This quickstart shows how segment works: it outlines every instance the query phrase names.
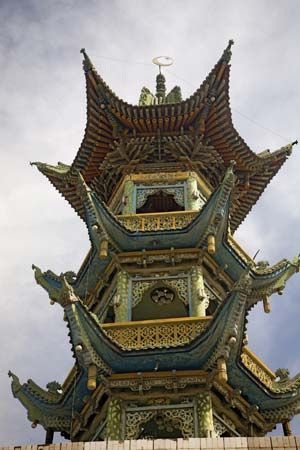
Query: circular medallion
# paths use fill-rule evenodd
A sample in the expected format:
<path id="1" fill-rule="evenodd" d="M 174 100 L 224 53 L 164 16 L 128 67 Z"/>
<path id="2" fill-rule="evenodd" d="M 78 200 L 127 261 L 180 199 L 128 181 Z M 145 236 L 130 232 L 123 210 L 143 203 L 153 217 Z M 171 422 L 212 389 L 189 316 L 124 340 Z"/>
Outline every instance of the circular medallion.
<path id="1" fill-rule="evenodd" d="M 166 287 L 158 287 L 160 288 L 155 288 L 150 294 L 151 299 L 154 303 L 163 305 L 164 304 L 169 304 L 173 302 L 175 298 L 175 294 L 170 288 Z"/>

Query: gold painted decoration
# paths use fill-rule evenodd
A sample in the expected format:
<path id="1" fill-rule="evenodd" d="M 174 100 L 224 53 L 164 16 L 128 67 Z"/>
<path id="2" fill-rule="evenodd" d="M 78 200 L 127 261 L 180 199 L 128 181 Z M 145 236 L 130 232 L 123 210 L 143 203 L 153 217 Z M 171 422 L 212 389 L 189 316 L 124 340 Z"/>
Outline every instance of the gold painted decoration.
<path id="1" fill-rule="evenodd" d="M 196 211 L 177 211 L 173 212 L 157 213 L 140 214 L 124 215 L 120 215 L 116 216 L 117 220 L 129 231 L 151 231 L 172 230 L 181 229 L 189 225 L 197 214 Z"/>
<path id="2" fill-rule="evenodd" d="M 123 404 L 121 400 L 117 398 L 110 398 L 107 414 L 106 429 L 106 438 L 110 440 L 118 440 L 122 439 L 122 431 L 121 427 L 122 413 Z"/>
<path id="3" fill-rule="evenodd" d="M 147 349 L 176 347 L 189 344 L 194 339 L 205 331 L 209 323 L 210 317 L 198 318 L 174 319 L 134 322 L 123 324 L 106 324 L 102 325 L 103 330 L 112 342 L 119 346 L 121 349 L 126 351 Z"/>
<path id="4" fill-rule="evenodd" d="M 272 378 L 269 372 L 250 355 L 249 352 L 243 351 L 241 355 L 241 360 L 245 367 L 261 382 L 266 386 L 271 389 L 273 388 L 275 376 Z"/>
<path id="5" fill-rule="evenodd" d="M 174 293 L 174 295 L 177 294 L 179 299 L 187 306 L 189 302 L 188 293 L 189 292 L 188 285 L 188 277 L 168 278 L 159 277 L 150 280 L 148 279 L 132 280 L 132 306 L 133 308 L 139 304 L 142 300 L 146 292 L 152 288 L 155 290 L 156 285 L 159 283 L 163 283 L 163 286 L 156 286 L 160 289 L 168 289 Z M 150 294 L 151 299 L 154 301 L 151 296 L 152 292 Z"/>
<path id="6" fill-rule="evenodd" d="M 126 412 L 126 424 L 125 439 L 136 439 L 139 437 L 141 430 L 141 426 L 153 419 L 158 429 L 170 431 L 179 429 L 181 431 L 183 438 L 194 437 L 194 413 L 193 408 L 189 407 L 177 409 L 178 408 L 167 408 L 155 410 L 155 406 L 153 410 L 144 410 L 130 411 Z"/>
<path id="7" fill-rule="evenodd" d="M 153 289 L 150 294 L 151 299 L 154 303 L 162 305 L 165 304 L 169 304 L 173 302 L 175 298 L 175 293 L 169 288 L 164 286 Z"/>
<path id="8" fill-rule="evenodd" d="M 170 186 L 165 183 L 158 183 L 154 186 L 144 187 L 137 186 L 136 191 L 136 209 L 142 208 L 146 202 L 149 196 L 162 192 L 166 194 L 172 195 L 175 201 L 178 205 L 183 207 L 185 203 L 184 196 L 184 184 L 179 184 L 174 186 Z"/>
<path id="9" fill-rule="evenodd" d="M 213 415 L 212 408 L 211 395 L 209 391 L 203 391 L 198 394 L 196 398 L 197 410 L 198 417 L 199 433 L 199 437 L 213 437 L 214 429 Z"/>

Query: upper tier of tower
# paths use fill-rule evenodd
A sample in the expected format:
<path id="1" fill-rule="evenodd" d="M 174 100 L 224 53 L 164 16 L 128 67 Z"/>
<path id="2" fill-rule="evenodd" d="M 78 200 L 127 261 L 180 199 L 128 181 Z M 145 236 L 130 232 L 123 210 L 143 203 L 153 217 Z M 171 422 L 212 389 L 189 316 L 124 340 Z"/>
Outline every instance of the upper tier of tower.
<path id="1" fill-rule="evenodd" d="M 74 161 L 70 166 L 60 163 L 56 166 L 40 163 L 34 163 L 71 205 L 80 216 L 84 218 L 84 208 L 77 189 L 79 171 L 88 185 L 92 188 L 104 202 L 109 203 L 125 175 L 146 172 L 195 171 L 212 190 L 216 188 L 224 176 L 226 168 L 232 159 L 236 162 L 235 172 L 237 176 L 237 183 L 233 198 L 231 210 L 231 228 L 234 232 L 257 201 L 272 178 L 278 171 L 290 153 L 293 143 L 271 153 L 267 150 L 259 154 L 254 153 L 243 140 L 233 126 L 229 101 L 229 77 L 232 40 L 217 63 L 195 93 L 185 100 L 179 102 L 180 96 L 170 96 L 169 103 L 147 104 L 131 105 L 118 98 L 98 74 L 86 52 L 82 50 L 84 58 L 83 64 L 86 81 L 87 103 L 87 122 L 84 137 Z"/>

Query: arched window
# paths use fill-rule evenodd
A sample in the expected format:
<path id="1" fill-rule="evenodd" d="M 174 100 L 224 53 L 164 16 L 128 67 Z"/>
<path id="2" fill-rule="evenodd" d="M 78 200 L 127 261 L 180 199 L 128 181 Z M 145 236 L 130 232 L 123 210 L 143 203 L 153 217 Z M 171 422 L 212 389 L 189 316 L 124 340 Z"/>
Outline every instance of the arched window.
<path id="1" fill-rule="evenodd" d="M 188 307 L 180 300 L 177 291 L 163 282 L 158 282 L 144 293 L 142 300 L 139 304 L 132 309 L 132 321 L 149 320 L 182 317 L 188 316 Z"/>
<path id="2" fill-rule="evenodd" d="M 184 206 L 180 206 L 175 200 L 173 195 L 160 190 L 153 194 L 148 196 L 146 202 L 135 212 L 140 213 L 146 213 L 163 212 L 180 211 L 184 210 Z"/>

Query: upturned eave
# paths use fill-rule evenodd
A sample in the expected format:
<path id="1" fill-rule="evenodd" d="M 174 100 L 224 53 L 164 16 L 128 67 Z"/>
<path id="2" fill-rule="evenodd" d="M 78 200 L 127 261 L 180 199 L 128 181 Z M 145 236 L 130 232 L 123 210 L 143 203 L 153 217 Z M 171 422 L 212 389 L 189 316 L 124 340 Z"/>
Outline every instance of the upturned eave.
<path id="1" fill-rule="evenodd" d="M 72 181 L 79 171 L 89 186 L 94 188 L 102 199 L 108 202 L 114 187 L 119 183 L 122 176 L 122 170 L 109 170 L 106 175 L 107 179 L 103 185 L 101 179 L 108 155 L 112 152 L 113 148 L 120 139 L 146 139 L 157 137 L 157 131 L 162 136 L 180 137 L 182 133 L 200 137 L 212 147 L 224 165 L 223 171 L 228 165 L 230 160 L 235 160 L 239 185 L 235 193 L 231 215 L 233 232 L 240 225 L 283 164 L 291 151 L 291 144 L 273 153 L 264 152 L 261 156 L 254 153 L 239 135 L 233 126 L 229 98 L 229 82 L 231 42 L 217 63 L 199 88 L 187 99 L 179 103 L 147 106 L 136 106 L 128 104 L 116 96 L 96 71 L 85 51 L 83 51 L 87 99 L 87 119 L 84 137 L 76 156 L 69 169 L 61 172 L 61 167 L 50 166 L 39 164 L 38 168 L 67 200 L 79 215 L 83 217 L 83 209 L 80 199 L 76 193 L 76 185 Z M 204 175 L 215 184 L 215 173 L 208 172 Z M 140 155 L 144 154 L 143 146 L 140 145 Z"/>

